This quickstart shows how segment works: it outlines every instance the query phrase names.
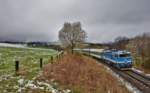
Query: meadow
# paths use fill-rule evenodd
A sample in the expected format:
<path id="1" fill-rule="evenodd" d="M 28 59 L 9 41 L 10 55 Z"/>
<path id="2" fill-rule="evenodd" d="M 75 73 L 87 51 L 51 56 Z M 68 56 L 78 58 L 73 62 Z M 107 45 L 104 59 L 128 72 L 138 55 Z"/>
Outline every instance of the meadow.
<path id="1" fill-rule="evenodd" d="M 44 59 L 43 60 L 43 64 L 46 64 L 50 62 L 50 60 L 51 56 L 55 56 L 58 52 L 54 50 L 50 49 L 46 49 L 30 48 L 23 48 L 5 47 L 0 47 L 0 93 L 18 93 L 23 91 L 21 90 L 27 90 L 24 88 L 28 88 L 27 84 L 33 87 L 35 87 L 31 83 L 39 74 L 41 69 L 40 68 L 40 58 Z M 15 69 L 15 61 L 19 61 L 19 70 L 16 74 Z"/>

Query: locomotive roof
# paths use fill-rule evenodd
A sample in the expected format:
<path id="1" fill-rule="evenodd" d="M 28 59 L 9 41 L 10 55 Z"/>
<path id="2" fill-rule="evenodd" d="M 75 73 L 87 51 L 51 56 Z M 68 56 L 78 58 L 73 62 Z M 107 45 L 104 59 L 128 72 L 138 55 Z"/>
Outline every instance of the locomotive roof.
<path id="1" fill-rule="evenodd" d="M 131 53 L 125 50 L 106 50 L 105 52 L 109 53 L 118 54 L 129 54 Z"/>
<path id="2" fill-rule="evenodd" d="M 131 53 L 125 50 L 120 50 L 113 53 L 122 54 L 129 54 Z"/>

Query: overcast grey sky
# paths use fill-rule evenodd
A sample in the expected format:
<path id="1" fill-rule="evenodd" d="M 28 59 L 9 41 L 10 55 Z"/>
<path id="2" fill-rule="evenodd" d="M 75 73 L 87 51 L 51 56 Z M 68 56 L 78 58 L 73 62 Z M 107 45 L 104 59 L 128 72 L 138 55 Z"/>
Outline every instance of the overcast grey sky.
<path id="1" fill-rule="evenodd" d="M 50 41 L 54 41 L 58 40 L 58 32 L 62 26 L 64 22 L 72 22 L 79 21 L 81 22 L 84 29 L 88 34 L 88 41 L 95 42 L 106 42 L 111 41 L 118 36 L 125 36 L 132 37 L 139 34 L 146 32 L 150 32 L 150 0 L 0 0 L 0 40 L 19 40 L 28 41 L 35 40 Z"/>

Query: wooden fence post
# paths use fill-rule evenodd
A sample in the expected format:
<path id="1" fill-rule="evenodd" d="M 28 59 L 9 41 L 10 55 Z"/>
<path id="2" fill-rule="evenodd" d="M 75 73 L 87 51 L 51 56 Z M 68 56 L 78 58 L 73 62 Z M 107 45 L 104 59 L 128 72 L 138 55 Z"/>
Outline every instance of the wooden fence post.
<path id="1" fill-rule="evenodd" d="M 60 60 L 60 55 L 62 54 L 59 54 L 59 58 Z"/>
<path id="2" fill-rule="evenodd" d="M 16 72 L 19 71 L 19 61 L 15 61 L 15 70 Z"/>
<path id="3" fill-rule="evenodd" d="M 51 56 L 51 62 L 53 65 L 53 56 Z"/>
<path id="4" fill-rule="evenodd" d="M 89 57 L 91 53 L 90 54 L 91 51 L 89 46 Z"/>
<path id="5" fill-rule="evenodd" d="M 63 52 L 61 52 L 60 55 L 61 59 L 63 55 Z"/>
<path id="6" fill-rule="evenodd" d="M 57 55 L 57 61 L 59 59 L 59 55 Z"/>
<path id="7" fill-rule="evenodd" d="M 41 70 L 43 66 L 43 60 L 44 59 L 40 58 L 40 66 Z"/>

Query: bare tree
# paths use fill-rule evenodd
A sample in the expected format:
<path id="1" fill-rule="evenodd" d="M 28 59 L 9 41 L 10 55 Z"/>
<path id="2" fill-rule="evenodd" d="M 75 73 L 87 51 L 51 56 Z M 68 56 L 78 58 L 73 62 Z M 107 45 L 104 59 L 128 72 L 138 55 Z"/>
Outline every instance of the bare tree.
<path id="1" fill-rule="evenodd" d="M 63 47 L 67 48 L 65 47 L 70 48 L 72 49 L 72 53 L 74 48 L 75 47 L 85 41 L 85 40 L 87 36 L 86 37 L 86 32 L 82 29 L 81 24 L 80 22 L 70 23 L 67 22 L 66 24 L 65 22 L 63 27 L 59 32 L 59 39 L 61 43 L 63 46 Z"/>
<path id="2" fill-rule="evenodd" d="M 150 49 L 150 33 L 144 33 L 144 34 L 136 36 L 133 38 L 131 38 L 126 48 L 131 51 L 133 56 L 134 56 L 133 59 L 134 57 L 136 64 L 137 62 L 139 66 L 139 61 L 142 63 L 140 65 L 144 67 L 145 68 L 146 68 L 150 69 L 150 51 L 149 53 Z"/>

